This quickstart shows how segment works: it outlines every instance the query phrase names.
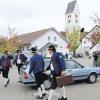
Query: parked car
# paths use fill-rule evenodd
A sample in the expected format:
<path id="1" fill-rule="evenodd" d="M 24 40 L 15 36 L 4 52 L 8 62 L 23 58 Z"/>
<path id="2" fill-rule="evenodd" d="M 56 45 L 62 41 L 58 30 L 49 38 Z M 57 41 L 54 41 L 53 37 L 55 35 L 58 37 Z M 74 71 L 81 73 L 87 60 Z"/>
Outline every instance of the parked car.
<path id="1" fill-rule="evenodd" d="M 95 83 L 96 82 L 98 77 L 100 77 L 100 68 L 98 67 L 94 67 L 84 66 L 74 60 L 66 60 L 66 71 L 69 71 L 70 73 L 73 77 L 73 79 L 74 81 L 79 80 L 84 80 L 90 83 Z"/>
<path id="2" fill-rule="evenodd" d="M 74 60 L 70 59 L 67 59 L 65 60 L 66 64 L 66 71 L 64 72 L 68 73 L 69 72 L 72 76 L 74 81 L 79 80 L 84 80 L 89 82 L 90 83 L 95 83 L 96 82 L 98 77 L 100 77 L 100 68 L 94 67 L 92 67 L 84 66 Z M 30 68 L 29 64 L 27 65 L 22 67 L 21 70 L 21 74 L 20 78 L 22 83 L 27 84 L 37 85 L 36 84 L 35 79 L 33 73 L 30 77 L 29 72 L 29 68 Z M 48 81 L 49 77 L 44 83 L 45 87 L 48 89 L 50 86 L 51 84 L 49 79 Z M 49 59 L 45 59 L 45 65 L 48 66 L 50 61 Z"/>
<path id="3" fill-rule="evenodd" d="M 29 85 L 32 85 L 36 86 L 36 83 L 35 78 L 33 72 L 30 76 L 29 74 L 30 64 L 28 61 L 25 65 L 23 65 L 20 71 L 20 77 L 21 83 Z M 50 89 L 48 88 L 51 86 L 50 79 L 48 75 L 44 74 L 45 75 L 45 79 L 44 84 L 46 89 Z M 45 59 L 45 69 L 48 65 L 49 66 L 50 63 L 50 59 Z"/>

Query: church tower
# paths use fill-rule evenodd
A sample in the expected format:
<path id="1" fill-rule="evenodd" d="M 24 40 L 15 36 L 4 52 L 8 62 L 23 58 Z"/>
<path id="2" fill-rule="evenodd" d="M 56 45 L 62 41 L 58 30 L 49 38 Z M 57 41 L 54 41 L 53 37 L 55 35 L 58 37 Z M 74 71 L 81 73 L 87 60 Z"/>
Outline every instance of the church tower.
<path id="1" fill-rule="evenodd" d="M 80 28 L 79 25 L 80 14 L 78 6 L 77 0 L 75 0 L 70 2 L 69 1 L 66 12 L 65 13 L 65 28 L 67 32 L 71 31 L 73 28 L 78 29 Z"/>

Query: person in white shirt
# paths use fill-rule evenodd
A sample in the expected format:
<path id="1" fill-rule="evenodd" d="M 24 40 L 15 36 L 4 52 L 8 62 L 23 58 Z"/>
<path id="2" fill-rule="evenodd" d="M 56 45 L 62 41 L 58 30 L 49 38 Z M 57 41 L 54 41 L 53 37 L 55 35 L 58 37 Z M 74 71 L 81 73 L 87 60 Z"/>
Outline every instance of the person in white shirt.
<path id="1" fill-rule="evenodd" d="M 20 78 L 20 69 L 27 60 L 27 58 L 24 54 L 23 55 L 21 50 L 18 50 L 16 51 L 17 55 L 15 57 L 13 64 L 17 64 L 16 65 L 18 69 L 18 73 Z M 20 81 L 20 80 L 19 79 L 19 81 Z"/>

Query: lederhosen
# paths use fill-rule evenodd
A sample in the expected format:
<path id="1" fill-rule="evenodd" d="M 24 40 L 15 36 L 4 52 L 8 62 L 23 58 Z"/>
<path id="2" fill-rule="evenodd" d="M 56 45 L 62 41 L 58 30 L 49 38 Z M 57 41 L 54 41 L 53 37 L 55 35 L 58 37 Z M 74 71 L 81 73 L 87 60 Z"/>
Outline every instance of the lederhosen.
<path id="1" fill-rule="evenodd" d="M 37 85 L 38 89 L 41 85 L 42 83 L 43 85 L 44 80 L 44 76 L 43 72 L 39 72 L 39 73 L 34 74 Z"/>
<path id="2" fill-rule="evenodd" d="M 56 78 L 60 76 L 61 76 L 61 74 L 62 70 L 60 68 L 58 73 L 56 73 L 54 69 L 53 71 L 50 67 L 51 71 L 51 78 L 52 76 L 51 81 L 51 87 L 52 89 L 56 89 L 57 87 L 57 82 Z M 58 61 L 54 62 L 57 63 L 58 63 Z M 51 66 L 51 61 L 50 64 Z"/>
<path id="3" fill-rule="evenodd" d="M 9 65 L 5 70 L 3 67 L 2 71 L 2 75 L 4 78 L 8 78 L 9 70 Z"/>
<path id="4" fill-rule="evenodd" d="M 61 73 L 57 73 L 57 74 L 54 72 L 50 72 L 52 73 L 51 86 L 52 89 L 56 89 L 57 87 L 57 82 L 56 77 L 62 76 L 61 75 Z"/>
<path id="5" fill-rule="evenodd" d="M 19 75 L 20 75 L 20 68 L 21 68 L 23 64 L 17 64 L 17 67 Z"/>

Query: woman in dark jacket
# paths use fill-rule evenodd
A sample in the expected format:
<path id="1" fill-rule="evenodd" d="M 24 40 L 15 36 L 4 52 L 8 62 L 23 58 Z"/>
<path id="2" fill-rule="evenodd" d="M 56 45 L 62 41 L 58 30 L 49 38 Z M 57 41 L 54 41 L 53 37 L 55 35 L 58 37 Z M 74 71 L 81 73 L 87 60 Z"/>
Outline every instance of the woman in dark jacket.
<path id="1" fill-rule="evenodd" d="M 0 61 L 2 68 L 2 75 L 5 80 L 5 85 L 3 86 L 7 87 L 10 81 L 8 74 L 9 74 L 10 67 L 12 67 L 10 60 L 10 57 L 7 51 L 5 51 L 3 56 L 2 56 Z"/>

